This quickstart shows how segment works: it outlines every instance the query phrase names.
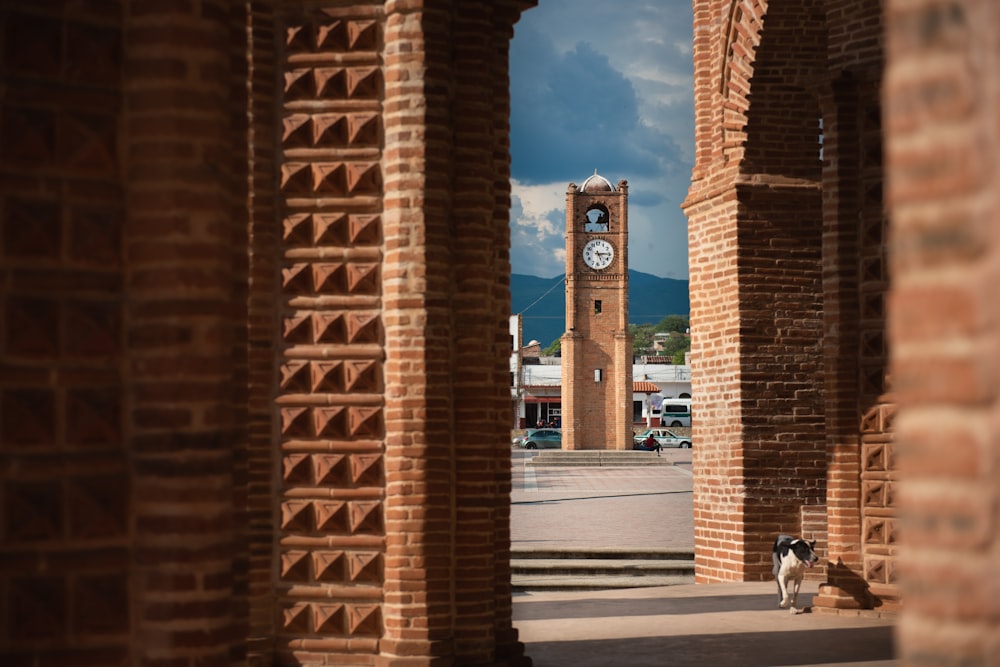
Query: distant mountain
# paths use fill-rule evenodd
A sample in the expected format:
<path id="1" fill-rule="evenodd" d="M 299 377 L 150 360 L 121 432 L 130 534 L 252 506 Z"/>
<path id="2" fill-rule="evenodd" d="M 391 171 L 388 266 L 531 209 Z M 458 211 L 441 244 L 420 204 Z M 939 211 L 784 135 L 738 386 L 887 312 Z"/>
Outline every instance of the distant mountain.
<path id="1" fill-rule="evenodd" d="M 539 340 L 544 348 L 563 335 L 565 328 L 565 284 L 563 275 L 547 278 L 521 274 L 511 274 L 512 314 L 522 314 L 524 341 Z M 636 271 L 629 270 L 629 322 L 635 324 L 655 324 L 668 315 L 689 315 L 688 281 L 660 277 Z"/>

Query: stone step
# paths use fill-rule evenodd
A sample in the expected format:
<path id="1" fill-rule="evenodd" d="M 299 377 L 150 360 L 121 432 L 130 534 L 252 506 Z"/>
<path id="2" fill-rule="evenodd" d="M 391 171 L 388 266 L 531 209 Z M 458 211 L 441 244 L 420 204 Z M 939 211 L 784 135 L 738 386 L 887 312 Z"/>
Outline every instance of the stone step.
<path id="1" fill-rule="evenodd" d="M 550 575 L 542 573 L 519 575 L 512 574 L 511 579 L 512 591 L 518 593 L 534 591 L 580 591 L 626 589 L 683 585 L 695 583 L 694 572 L 683 575 L 649 575 L 641 576 L 631 575 L 614 576 Z"/>
<path id="2" fill-rule="evenodd" d="M 527 574 L 540 572 L 563 575 L 618 575 L 645 576 L 651 574 L 665 574 L 669 575 L 684 574 L 694 571 L 694 563 L 689 561 L 613 560 L 582 559 L 534 559 L 521 561 L 512 561 L 511 568 L 512 573 Z"/>
<path id="3" fill-rule="evenodd" d="M 694 567 L 693 552 L 681 550 L 607 550 L 595 551 L 549 550 L 517 550 L 512 553 L 512 586 L 515 591 L 548 590 L 596 590 L 664 586 L 694 583 Z"/>
<path id="4" fill-rule="evenodd" d="M 674 465 L 674 461 L 664 456 L 658 456 L 655 452 L 636 450 L 542 450 L 538 455 L 526 460 L 524 464 L 539 467 L 575 466 L 598 467 L 623 466 Z"/>
<path id="5" fill-rule="evenodd" d="M 632 560 L 685 560 L 694 562 L 694 554 L 692 548 L 627 548 L 609 547 L 565 548 L 527 547 L 515 545 L 510 552 L 513 560 L 524 560 L 541 559 L 546 560 L 561 559 Z"/>

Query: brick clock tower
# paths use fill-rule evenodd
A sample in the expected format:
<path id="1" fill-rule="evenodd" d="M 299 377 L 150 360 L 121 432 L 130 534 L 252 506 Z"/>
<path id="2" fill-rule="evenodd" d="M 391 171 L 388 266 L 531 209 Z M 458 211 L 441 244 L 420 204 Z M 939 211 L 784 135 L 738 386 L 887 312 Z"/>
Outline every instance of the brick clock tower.
<path id="1" fill-rule="evenodd" d="M 579 187 L 571 183 L 566 194 L 566 330 L 561 339 L 562 409 L 563 450 L 600 449 L 617 450 L 632 449 L 632 340 L 628 330 L 627 183 L 624 179 L 615 187 L 596 172 Z"/>

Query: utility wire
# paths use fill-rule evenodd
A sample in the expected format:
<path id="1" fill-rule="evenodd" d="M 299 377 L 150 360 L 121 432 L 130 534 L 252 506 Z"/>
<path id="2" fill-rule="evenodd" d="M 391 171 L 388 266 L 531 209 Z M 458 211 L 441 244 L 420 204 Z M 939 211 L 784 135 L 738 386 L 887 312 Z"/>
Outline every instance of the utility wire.
<path id="1" fill-rule="evenodd" d="M 535 305 L 543 299 L 556 287 L 561 284 L 565 282 L 565 276 L 560 276 L 555 284 L 551 287 L 537 299 L 518 313 L 519 316 Z"/>

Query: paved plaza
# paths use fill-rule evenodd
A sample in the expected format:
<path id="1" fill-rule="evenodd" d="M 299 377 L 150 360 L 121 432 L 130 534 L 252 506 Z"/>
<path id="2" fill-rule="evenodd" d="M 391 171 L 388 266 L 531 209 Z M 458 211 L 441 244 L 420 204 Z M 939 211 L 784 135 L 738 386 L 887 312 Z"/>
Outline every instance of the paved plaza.
<path id="1" fill-rule="evenodd" d="M 806 581 L 799 603 L 806 611 L 797 615 L 777 608 L 774 582 L 748 583 L 701 584 L 594 591 L 549 591 L 517 593 L 514 598 L 514 625 L 535 667 L 618 667 L 705 666 L 764 667 L 795 665 L 874 667 L 894 666 L 893 619 L 870 614 L 814 612 L 809 608 L 818 583 Z M 525 461 L 535 453 L 512 451 L 512 545 L 514 550 L 693 549 L 691 450 L 669 450 L 662 453 L 675 465 L 632 467 L 534 467 Z"/>
<path id="2" fill-rule="evenodd" d="M 534 453 L 514 451 L 512 463 L 512 540 L 514 549 L 600 549 L 605 548 L 628 549 L 693 549 L 693 524 L 691 458 L 690 450 L 667 450 L 661 455 L 676 465 L 635 467 L 534 467 L 526 463 Z"/>
<path id="3" fill-rule="evenodd" d="M 723 584 L 701 584 L 605 591 L 524 593 L 514 597 L 514 625 L 535 667 L 768 667 L 796 665 L 868 667 L 887 667 L 894 665 L 892 623 L 886 619 L 819 613 L 793 614 L 776 608 L 773 582 Z M 806 585 L 806 603 L 816 591 L 815 583 Z"/>

